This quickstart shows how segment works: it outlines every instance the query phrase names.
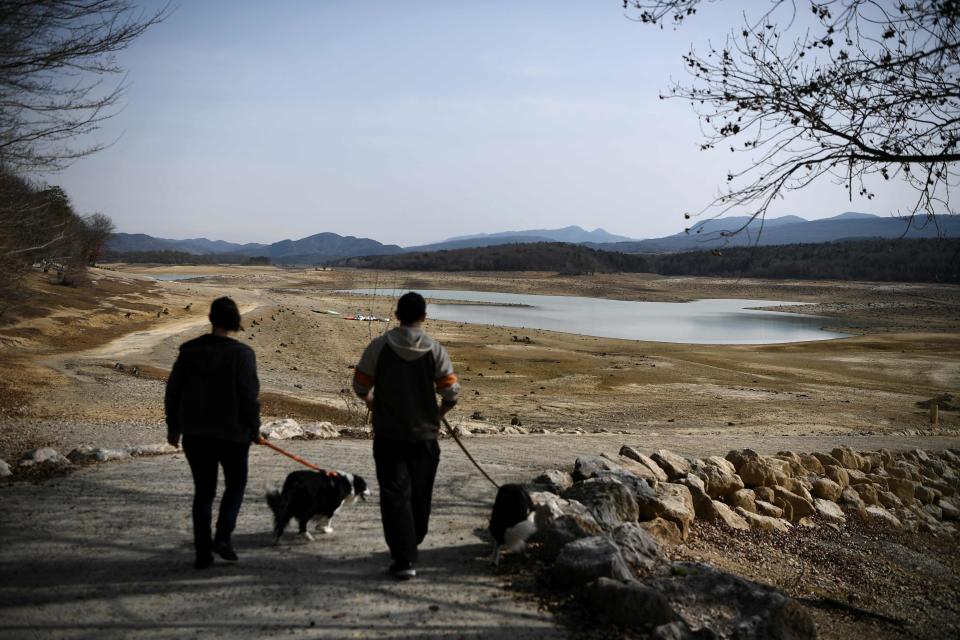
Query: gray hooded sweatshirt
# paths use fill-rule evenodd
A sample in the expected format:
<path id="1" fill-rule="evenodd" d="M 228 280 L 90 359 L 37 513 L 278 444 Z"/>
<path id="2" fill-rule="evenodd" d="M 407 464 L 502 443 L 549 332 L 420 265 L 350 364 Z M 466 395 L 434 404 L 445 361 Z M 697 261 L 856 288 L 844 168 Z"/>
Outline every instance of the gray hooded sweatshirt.
<path id="1" fill-rule="evenodd" d="M 375 435 L 389 439 L 410 441 L 435 439 L 439 430 L 440 416 L 435 394 L 440 394 L 444 406 L 453 406 L 459 397 L 460 385 L 446 349 L 424 332 L 421 327 L 398 326 L 372 341 L 365 350 L 355 370 L 353 387 L 358 396 L 364 397 L 371 389 L 375 389 L 374 397 L 373 422 Z"/>

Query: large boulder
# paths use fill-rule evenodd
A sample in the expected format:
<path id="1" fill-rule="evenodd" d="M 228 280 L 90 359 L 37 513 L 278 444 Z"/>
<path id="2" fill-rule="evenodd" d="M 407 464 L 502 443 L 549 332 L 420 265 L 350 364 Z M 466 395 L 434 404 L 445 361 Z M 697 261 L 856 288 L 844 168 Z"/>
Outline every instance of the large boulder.
<path id="1" fill-rule="evenodd" d="M 934 490 L 919 484 L 915 489 L 914 497 L 925 505 L 931 504 L 935 502 L 938 496 Z"/>
<path id="2" fill-rule="evenodd" d="M 786 533 L 790 531 L 791 526 L 787 521 L 780 518 L 751 513 L 738 507 L 735 511 L 739 515 L 749 524 L 751 528 L 769 532 L 777 532 Z"/>
<path id="3" fill-rule="evenodd" d="M 739 473 L 741 467 L 749 460 L 759 459 L 761 457 L 757 452 L 750 449 L 743 449 L 739 450 L 730 450 L 724 458 L 733 465 L 736 472 Z"/>
<path id="4" fill-rule="evenodd" d="M 610 539 L 617 545 L 624 561 L 633 571 L 635 575 L 639 573 L 646 573 L 667 562 L 668 560 L 657 540 L 646 530 L 635 523 L 624 523 L 612 530 L 609 534 Z"/>
<path id="5" fill-rule="evenodd" d="M 555 557 L 566 544 L 574 540 L 600 534 L 602 530 L 601 526 L 597 523 L 589 509 L 579 502 L 566 500 L 552 493 L 545 492 L 530 492 L 535 511 L 535 523 L 537 527 L 537 538 L 543 542 L 543 552 L 549 558 Z"/>
<path id="6" fill-rule="evenodd" d="M 842 510 L 835 502 L 820 498 L 814 498 L 814 506 L 818 516 L 829 522 L 837 524 L 844 524 L 846 519 Z"/>
<path id="7" fill-rule="evenodd" d="M 954 521 L 960 519 L 960 510 L 953 501 L 941 497 L 937 504 L 941 510 L 942 516 L 944 520 L 950 520 Z"/>
<path id="8" fill-rule="evenodd" d="M 812 515 L 816 512 L 812 502 L 801 496 L 782 487 L 774 487 L 775 497 L 789 504 L 791 509 L 791 515 L 790 520 L 795 522 L 805 517 Z"/>
<path id="9" fill-rule="evenodd" d="M 625 522 L 636 522 L 638 515 L 638 504 L 633 493 L 624 484 L 613 478 L 594 478 L 574 484 L 562 494 L 563 498 L 570 500 L 576 500 L 588 508 L 598 523 L 605 529 L 611 529 Z"/>
<path id="10" fill-rule="evenodd" d="M 646 465 L 631 458 L 625 456 L 619 455 L 615 457 L 605 453 L 601 456 L 606 458 L 619 465 L 621 469 L 634 475 L 641 478 L 651 486 L 655 485 L 665 477 L 662 471 L 654 465 L 660 473 L 656 473 Z"/>
<path id="11" fill-rule="evenodd" d="M 879 503 L 879 493 L 877 487 L 871 483 L 862 483 L 864 484 L 851 485 L 851 489 L 855 490 L 866 505 L 874 505 Z"/>
<path id="12" fill-rule="evenodd" d="M 582 585 L 602 577 L 624 580 L 630 580 L 633 574 L 621 555 L 619 547 L 607 537 L 598 535 L 571 541 L 561 549 L 552 567 L 552 576 L 560 586 L 567 587 Z"/>
<path id="13" fill-rule="evenodd" d="M 857 511 L 861 511 L 867 506 L 854 488 L 848 487 L 842 490 L 838 503 L 842 506 Z"/>
<path id="14" fill-rule="evenodd" d="M 842 463 L 831 455 L 817 452 L 813 452 L 811 455 L 819 461 L 825 469 L 828 466 L 834 466 L 843 467 Z"/>
<path id="15" fill-rule="evenodd" d="M 704 459 L 705 464 L 716 466 L 727 471 L 732 474 L 736 474 L 737 470 L 733 463 L 723 457 L 717 456 L 710 456 Z"/>
<path id="16" fill-rule="evenodd" d="M 297 438 L 301 438 L 305 435 L 303 429 L 296 420 L 289 418 L 271 421 L 261 425 L 260 430 L 260 437 L 272 440 L 281 440 Z"/>
<path id="17" fill-rule="evenodd" d="M 545 471 L 535 478 L 532 483 L 546 491 L 557 494 L 561 494 L 573 485 L 572 475 L 564 471 L 554 469 Z"/>
<path id="18" fill-rule="evenodd" d="M 776 518 L 782 518 L 784 511 L 783 509 L 769 502 L 761 500 L 755 500 L 756 509 L 755 514 Z M 741 507 L 737 507 L 738 510 Z"/>
<path id="19" fill-rule="evenodd" d="M 903 505 L 902 501 L 893 493 L 889 491 L 880 491 L 877 496 L 880 505 L 888 509 L 893 509 L 902 507 Z"/>
<path id="20" fill-rule="evenodd" d="M 839 499 L 842 489 L 839 484 L 827 478 L 819 478 L 813 482 L 813 495 L 818 498 L 835 502 Z"/>
<path id="21" fill-rule="evenodd" d="M 308 439 L 328 439 L 339 438 L 341 435 L 339 430 L 330 422 L 313 422 L 302 426 L 303 436 Z"/>
<path id="22" fill-rule="evenodd" d="M 823 475 L 825 471 L 822 463 L 817 458 L 812 455 L 804 453 L 798 454 L 801 465 L 809 472 L 819 475 Z"/>
<path id="23" fill-rule="evenodd" d="M 727 505 L 722 502 L 714 500 L 713 505 L 715 514 L 714 521 L 722 524 L 732 529 L 747 530 L 751 528 L 750 524 Z"/>
<path id="24" fill-rule="evenodd" d="M 663 594 L 675 610 L 683 611 L 686 618 L 704 621 L 712 633 L 711 637 L 745 640 L 813 640 L 817 637 L 816 626 L 810 613 L 796 602 L 775 588 L 760 584 L 707 565 L 683 562 L 673 564 L 670 574 L 649 583 L 649 586 Z"/>
<path id="25" fill-rule="evenodd" d="M 739 490 L 744 488 L 744 483 L 738 475 L 718 466 L 710 464 L 699 465 L 698 468 L 693 472 L 704 481 L 706 493 L 713 499 L 724 499 Z"/>
<path id="26" fill-rule="evenodd" d="M 636 496 L 639 509 L 639 519 L 648 520 L 658 517 L 662 517 L 675 523 L 680 531 L 682 539 L 686 539 L 691 524 L 695 517 L 695 509 L 691 493 L 687 486 L 674 483 L 660 483 L 653 491 L 653 496 L 649 499 L 645 496 Z"/>
<path id="27" fill-rule="evenodd" d="M 899 519 L 886 509 L 877 505 L 872 505 L 867 507 L 866 507 L 864 511 L 875 520 L 883 523 L 894 528 L 899 529 L 903 526 Z"/>
<path id="28" fill-rule="evenodd" d="M 913 499 L 915 498 L 916 488 L 919 484 L 913 480 L 893 477 L 888 480 L 889 489 L 906 505 L 912 504 Z"/>
<path id="29" fill-rule="evenodd" d="M 674 522 L 665 519 L 661 517 L 657 517 L 652 520 L 639 522 L 638 526 L 645 531 L 662 546 L 672 547 L 679 545 L 682 541 L 680 530 Z"/>
<path id="30" fill-rule="evenodd" d="M 631 459 L 647 468 L 649 472 L 657 482 L 664 482 L 668 481 L 667 475 L 653 459 L 633 447 L 624 444 L 619 451 L 620 456 Z"/>
<path id="31" fill-rule="evenodd" d="M 599 473 L 606 471 L 611 471 L 619 473 L 624 471 L 622 466 L 606 457 L 602 456 L 581 456 L 576 459 L 573 474 L 573 479 L 578 482 L 592 477 L 596 477 Z"/>
<path id="32" fill-rule="evenodd" d="M 694 509 L 696 518 L 711 522 L 715 519 L 716 514 L 712 502 L 712 500 L 706 492 L 705 484 L 701 478 L 691 473 L 684 478 L 680 479 L 679 483 L 687 487 L 693 500 Z"/>
<path id="33" fill-rule="evenodd" d="M 666 449 L 662 449 L 653 453 L 651 457 L 654 462 L 664 471 L 670 481 L 674 481 L 687 475 L 691 469 L 690 463 L 684 458 Z"/>
<path id="34" fill-rule="evenodd" d="M 23 454 L 19 462 L 19 466 L 27 467 L 40 464 L 69 465 L 70 461 L 55 449 L 48 447 L 44 447 L 30 450 Z"/>
<path id="35" fill-rule="evenodd" d="M 592 610 L 602 621 L 625 628 L 647 630 L 678 620 L 678 616 L 664 596 L 656 590 L 633 581 L 621 581 L 608 578 L 601 578 L 584 587 L 584 595 Z"/>
<path id="36" fill-rule="evenodd" d="M 834 448 L 831 452 L 831 455 L 840 462 L 841 466 L 847 469 L 860 471 L 863 464 L 861 457 L 848 446 L 842 446 Z"/>
<path id="37" fill-rule="evenodd" d="M 125 450 L 129 455 L 135 457 L 147 457 L 171 454 L 175 453 L 179 450 L 165 441 L 164 443 L 137 445 L 129 447 Z"/>
<path id="38" fill-rule="evenodd" d="M 773 487 L 778 484 L 777 468 L 776 470 L 769 460 L 758 457 L 746 460 L 738 469 L 738 473 L 745 487 L 751 488 L 760 486 Z"/>
<path id="39" fill-rule="evenodd" d="M 757 512 L 756 505 L 756 495 L 754 491 L 750 489 L 740 489 L 727 497 L 727 502 L 732 508 L 741 507 L 750 512 Z"/>
<path id="40" fill-rule="evenodd" d="M 129 458 L 130 454 L 126 450 L 95 447 L 88 445 L 81 445 L 70 452 L 67 457 L 72 463 L 77 464 L 100 462 L 105 462 L 111 460 Z"/>
<path id="41" fill-rule="evenodd" d="M 762 500 L 766 502 L 772 503 L 775 497 L 774 493 L 772 488 L 763 486 L 764 487 L 756 487 L 751 490 L 753 490 L 757 500 Z"/>
<path id="42" fill-rule="evenodd" d="M 849 486 L 850 482 L 850 478 L 847 470 L 837 465 L 827 465 L 825 468 L 825 473 L 827 477 L 835 482 L 842 488 Z"/>
<path id="43" fill-rule="evenodd" d="M 9 465 L 4 460 L 0 459 L 0 477 L 7 477 L 13 475 Z"/>

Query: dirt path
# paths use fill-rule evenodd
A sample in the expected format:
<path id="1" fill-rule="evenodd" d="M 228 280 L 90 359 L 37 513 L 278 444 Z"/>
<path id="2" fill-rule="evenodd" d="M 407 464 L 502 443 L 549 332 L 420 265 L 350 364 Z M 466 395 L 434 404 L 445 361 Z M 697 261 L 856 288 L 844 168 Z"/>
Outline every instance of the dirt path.
<path id="1" fill-rule="evenodd" d="M 492 496 L 490 488 L 449 440 L 444 442 L 431 531 L 424 546 L 417 580 L 396 584 L 381 573 L 388 560 L 380 526 L 376 497 L 340 512 L 333 535 L 308 544 L 289 532 L 277 548 L 270 545 L 270 515 L 262 497 L 264 486 L 282 479 L 296 465 L 263 447 L 252 451 L 250 481 L 235 540 L 242 562 L 232 566 L 221 563 L 204 572 L 193 570 L 189 513 L 191 485 L 183 454 L 94 466 L 40 485 L 21 483 L 0 485 L 0 615 L 4 638 L 180 638 L 197 634 L 212 638 L 315 637 L 438 637 L 523 639 L 566 637 L 566 632 L 526 594 L 511 589 L 509 575 L 498 575 L 483 558 L 490 548 L 483 532 Z M 545 468 L 571 465 L 576 456 L 618 448 L 623 436 L 496 436 L 471 438 L 468 446 L 498 480 L 525 480 Z M 843 437 L 735 438 L 731 441 L 670 436 L 632 440 L 647 449 L 669 445 L 679 452 L 703 456 L 746 444 L 767 453 L 781 449 L 816 450 L 844 442 L 860 448 L 958 445 L 956 438 Z M 285 442 L 291 450 L 315 462 L 363 474 L 377 492 L 369 441 Z"/>

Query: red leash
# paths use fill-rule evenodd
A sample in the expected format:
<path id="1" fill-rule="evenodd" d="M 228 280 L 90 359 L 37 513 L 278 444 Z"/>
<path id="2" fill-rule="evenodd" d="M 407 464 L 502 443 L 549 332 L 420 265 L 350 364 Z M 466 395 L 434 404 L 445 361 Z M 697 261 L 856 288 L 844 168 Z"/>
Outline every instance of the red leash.
<path id="1" fill-rule="evenodd" d="M 295 455 L 284 450 L 261 437 L 256 443 L 267 447 L 313 470 L 324 473 L 328 476 L 337 476 L 338 474 L 333 471 L 328 471 L 320 468 Z"/>

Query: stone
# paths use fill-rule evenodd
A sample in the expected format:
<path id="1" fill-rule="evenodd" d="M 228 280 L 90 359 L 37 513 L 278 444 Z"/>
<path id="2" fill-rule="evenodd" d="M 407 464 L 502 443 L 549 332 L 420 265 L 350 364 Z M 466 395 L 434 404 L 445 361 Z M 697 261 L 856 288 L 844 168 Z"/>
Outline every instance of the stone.
<path id="1" fill-rule="evenodd" d="M 273 440 L 283 440 L 303 437 L 304 433 L 297 421 L 291 418 L 271 421 L 260 426 L 260 437 Z"/>
<path id="2" fill-rule="evenodd" d="M 473 435 L 471 430 L 463 425 L 458 424 L 453 427 L 453 432 L 458 438 L 469 437 Z"/>
<path id="3" fill-rule="evenodd" d="M 819 478 L 813 482 L 813 495 L 818 498 L 835 502 L 839 499 L 842 489 L 840 485 L 834 481 L 827 478 Z"/>
<path id="4" fill-rule="evenodd" d="M 792 521 L 796 521 L 808 516 L 812 515 L 816 512 L 811 501 L 809 501 L 805 498 L 782 487 L 774 487 L 775 497 L 782 500 L 790 505 L 792 513 L 790 519 Z"/>
<path id="5" fill-rule="evenodd" d="M 691 469 L 690 463 L 684 458 L 666 449 L 660 449 L 652 454 L 651 458 L 664 472 L 670 481 L 684 477 Z"/>
<path id="6" fill-rule="evenodd" d="M 853 469 L 845 469 L 848 476 L 850 485 L 854 485 L 863 483 L 869 481 L 867 474 L 859 470 Z"/>
<path id="7" fill-rule="evenodd" d="M 554 558 L 566 544 L 574 540 L 597 535 L 602 532 L 601 526 L 597 523 L 589 509 L 578 502 L 566 500 L 552 493 L 545 492 L 533 492 L 529 494 L 535 510 L 535 522 L 537 529 L 536 537 L 543 542 L 543 551 L 546 557 Z"/>
<path id="8" fill-rule="evenodd" d="M 651 486 L 655 486 L 663 477 L 665 480 L 665 474 L 657 467 L 659 474 L 655 473 L 643 463 L 638 462 L 631 458 L 622 455 L 612 456 L 605 453 L 600 456 L 617 464 L 621 469 L 641 478 Z"/>
<path id="9" fill-rule="evenodd" d="M 911 504 L 914 498 L 918 484 L 912 480 L 893 477 L 888 482 L 889 489 L 906 505 Z"/>
<path id="10" fill-rule="evenodd" d="M 745 487 L 750 488 L 761 486 L 773 487 L 777 485 L 777 476 L 773 467 L 767 460 L 758 457 L 745 461 L 738 469 L 738 473 Z"/>
<path id="11" fill-rule="evenodd" d="M 313 422 L 302 426 L 303 436 L 309 439 L 328 439 L 339 438 L 341 435 L 339 430 L 330 422 Z"/>
<path id="12" fill-rule="evenodd" d="M 852 485 L 851 488 L 855 490 L 866 505 L 872 505 L 879 504 L 879 492 L 876 486 L 871 483 L 866 483 L 862 484 Z"/>
<path id="13" fill-rule="evenodd" d="M 936 493 L 931 489 L 922 485 L 918 485 L 915 489 L 914 497 L 919 500 L 925 505 L 934 503 L 937 497 Z"/>
<path id="14" fill-rule="evenodd" d="M 841 506 L 859 511 L 863 509 L 867 506 L 860 497 L 856 490 L 850 487 L 848 487 L 842 490 L 841 495 L 838 502 Z"/>
<path id="15" fill-rule="evenodd" d="M 728 496 L 727 502 L 732 508 L 741 507 L 750 512 L 756 512 L 756 495 L 754 491 L 750 489 L 741 489 Z"/>
<path id="16" fill-rule="evenodd" d="M 716 513 L 712 503 L 712 499 L 706 494 L 704 481 L 699 477 L 691 473 L 684 478 L 679 482 L 688 488 L 693 501 L 694 509 L 696 518 L 711 522 L 715 519 Z"/>
<path id="17" fill-rule="evenodd" d="M 731 462 L 724 458 L 719 456 L 710 456 L 704 459 L 705 464 L 716 466 L 727 471 L 732 474 L 737 472 L 736 468 Z"/>
<path id="18" fill-rule="evenodd" d="M 938 506 L 940 507 L 942 516 L 943 519 L 953 521 L 960 519 L 960 511 L 953 501 L 942 498 L 938 502 Z"/>
<path id="19" fill-rule="evenodd" d="M 753 490 L 755 494 L 757 500 L 762 500 L 767 502 L 772 503 L 774 499 L 774 493 L 772 488 L 766 487 L 755 487 Z"/>
<path id="20" fill-rule="evenodd" d="M 786 479 L 782 486 L 792 492 L 802 497 L 812 504 L 813 497 L 807 486 L 808 484 L 812 489 L 812 485 L 805 480 L 791 477 Z"/>
<path id="21" fill-rule="evenodd" d="M 943 521 L 943 513 L 941 507 L 934 504 L 925 504 L 922 508 L 925 512 L 934 518 L 938 521 Z"/>
<path id="22" fill-rule="evenodd" d="M 558 495 L 570 488 L 573 484 L 573 480 L 571 474 L 561 470 L 554 469 L 545 471 L 531 481 L 536 485 L 541 487 L 545 490 Z"/>
<path id="23" fill-rule="evenodd" d="M 875 519 L 895 528 L 899 529 L 902 528 L 902 522 L 886 509 L 877 505 L 872 505 L 865 508 L 865 512 Z"/>
<path id="24" fill-rule="evenodd" d="M 741 508 L 738 508 L 734 511 L 739 515 L 749 524 L 752 529 L 756 529 L 768 532 L 780 532 L 785 533 L 789 532 L 791 525 L 784 519 L 757 514 L 746 511 Z"/>
<path id="25" fill-rule="evenodd" d="M 769 502 L 761 500 L 755 501 L 756 509 L 756 514 L 775 518 L 779 518 L 783 517 L 783 509 Z"/>
<path id="26" fill-rule="evenodd" d="M 714 500 L 713 503 L 716 515 L 714 521 L 722 524 L 732 529 L 747 530 L 751 528 L 749 523 L 745 519 L 739 515 L 727 505 L 722 502 Z"/>
<path id="27" fill-rule="evenodd" d="M 170 454 L 175 453 L 179 450 L 168 443 L 159 443 L 161 444 L 138 445 L 127 448 L 126 451 L 130 456 L 137 457 L 144 457 Z"/>
<path id="28" fill-rule="evenodd" d="M 69 465 L 70 461 L 55 449 L 47 447 L 28 450 L 22 457 L 19 463 L 20 466 L 31 466 L 39 464 L 48 464 Z"/>
<path id="29" fill-rule="evenodd" d="M 84 463 L 103 462 L 111 460 L 128 458 L 131 455 L 125 450 L 94 447 L 87 445 L 83 445 L 72 450 L 67 456 L 68 460 L 76 464 Z"/>
<path id="30" fill-rule="evenodd" d="M 816 626 L 810 613 L 794 600 L 775 588 L 748 580 L 714 567 L 699 563 L 679 562 L 673 564 L 669 574 L 648 583 L 650 587 L 663 595 L 675 611 L 682 611 L 686 619 L 704 621 L 710 632 L 700 637 L 715 638 L 735 638 L 739 640 L 815 640 L 817 636 Z"/>
<path id="31" fill-rule="evenodd" d="M 737 491 L 744 488 L 744 484 L 742 480 L 738 475 L 718 466 L 710 464 L 705 464 L 696 469 L 694 473 L 704 481 L 706 493 L 713 499 L 723 499 Z"/>
<path id="32" fill-rule="evenodd" d="M 793 514 L 793 509 L 792 504 L 780 497 L 775 497 L 774 501 L 774 505 L 780 509 L 782 513 L 781 517 L 785 519 L 790 521 L 794 521 Z"/>
<path id="33" fill-rule="evenodd" d="M 931 480 L 925 483 L 927 486 L 940 492 L 941 496 L 950 497 L 956 495 L 957 489 L 946 482 L 939 480 Z"/>
<path id="34" fill-rule="evenodd" d="M 612 530 L 609 535 L 610 539 L 616 544 L 624 561 L 633 571 L 634 575 L 648 572 L 667 562 L 667 558 L 657 540 L 646 530 L 635 523 L 624 523 Z"/>
<path id="35" fill-rule="evenodd" d="M 895 494 L 889 491 L 879 491 L 877 496 L 879 504 L 888 509 L 898 508 L 903 506 L 903 504 Z"/>
<path id="36" fill-rule="evenodd" d="M 625 562 L 617 545 L 605 536 L 598 535 L 579 539 L 570 542 L 562 547 L 551 569 L 552 577 L 560 586 L 567 587 L 582 585 L 602 577 L 629 580 L 632 576 L 632 572 Z"/>
<path id="37" fill-rule="evenodd" d="M 618 471 L 599 471 L 594 479 L 616 480 L 625 486 L 633 495 L 634 499 L 640 502 L 652 499 L 655 494 L 651 485 L 644 479 L 628 471 L 622 469 Z"/>
<path id="38" fill-rule="evenodd" d="M 688 534 L 690 525 L 695 518 L 695 510 L 691 493 L 687 486 L 674 483 L 661 483 L 653 490 L 654 496 L 650 499 L 646 499 L 646 496 L 637 496 L 640 519 L 649 520 L 659 516 L 676 524 L 681 534 L 681 538 L 685 540 Z"/>
<path id="39" fill-rule="evenodd" d="M 778 472 L 786 478 L 793 477 L 793 468 L 790 461 L 781 459 L 776 457 L 771 457 L 765 456 L 761 458 L 764 460 Z"/>
<path id="40" fill-rule="evenodd" d="M 827 466 L 832 466 L 843 467 L 842 463 L 831 455 L 815 452 L 810 454 L 819 461 L 823 466 L 826 469 Z"/>
<path id="41" fill-rule="evenodd" d="M 4 477 L 8 477 L 12 475 L 11 469 L 8 463 L 1 459 L 0 460 L 0 478 Z"/>
<path id="42" fill-rule="evenodd" d="M 861 471 L 862 463 L 861 457 L 853 450 L 847 446 L 841 446 L 835 448 L 831 451 L 831 455 L 841 463 L 844 468 L 859 471 Z"/>
<path id="43" fill-rule="evenodd" d="M 601 456 L 581 456 L 576 459 L 573 474 L 573 479 L 577 482 L 593 477 L 602 471 L 611 471 L 620 472 L 624 471 L 622 466 L 613 461 L 608 458 Z"/>
<path id="44" fill-rule="evenodd" d="M 739 473 L 740 469 L 747 461 L 752 460 L 759 459 L 760 455 L 756 452 L 750 449 L 743 449 L 739 450 L 730 450 L 724 458 L 734 466 L 736 472 Z"/>
<path id="45" fill-rule="evenodd" d="M 833 522 L 837 524 L 845 524 L 846 519 L 842 510 L 835 502 L 820 498 L 814 498 L 814 506 L 818 516 L 829 522 Z"/>
<path id="46" fill-rule="evenodd" d="M 584 595 L 592 611 L 604 622 L 626 628 L 648 629 L 678 620 L 678 616 L 664 596 L 656 590 L 633 581 L 620 581 L 603 577 L 587 585 L 584 590 Z"/>
<path id="47" fill-rule="evenodd" d="M 847 470 L 837 465 L 825 466 L 825 473 L 827 477 L 835 482 L 842 488 L 848 487 L 850 483 L 849 475 Z"/>
<path id="48" fill-rule="evenodd" d="M 638 504 L 634 495 L 624 484 L 613 478 L 593 478 L 575 484 L 562 493 L 562 498 L 569 500 L 576 500 L 588 508 L 596 521 L 604 529 L 609 530 L 625 522 L 636 522 L 638 517 Z"/>
<path id="49" fill-rule="evenodd" d="M 861 458 L 866 461 L 869 467 L 866 471 L 871 472 L 875 470 L 883 468 L 883 462 L 881 452 L 860 452 Z"/>
<path id="50" fill-rule="evenodd" d="M 670 547 L 679 545 L 682 541 L 680 530 L 674 522 L 658 517 L 649 521 L 639 522 L 638 526 L 648 533 L 661 545 Z"/>
<path id="51" fill-rule="evenodd" d="M 825 471 L 822 463 L 815 457 L 809 454 L 802 453 L 798 455 L 801 465 L 809 472 L 819 475 L 823 475 Z"/>
<path id="52" fill-rule="evenodd" d="M 667 475 L 653 459 L 632 447 L 627 445 L 623 445 L 620 450 L 619 455 L 631 459 L 641 464 L 648 469 L 651 475 L 655 478 L 657 482 L 664 482 L 668 481 Z"/>

